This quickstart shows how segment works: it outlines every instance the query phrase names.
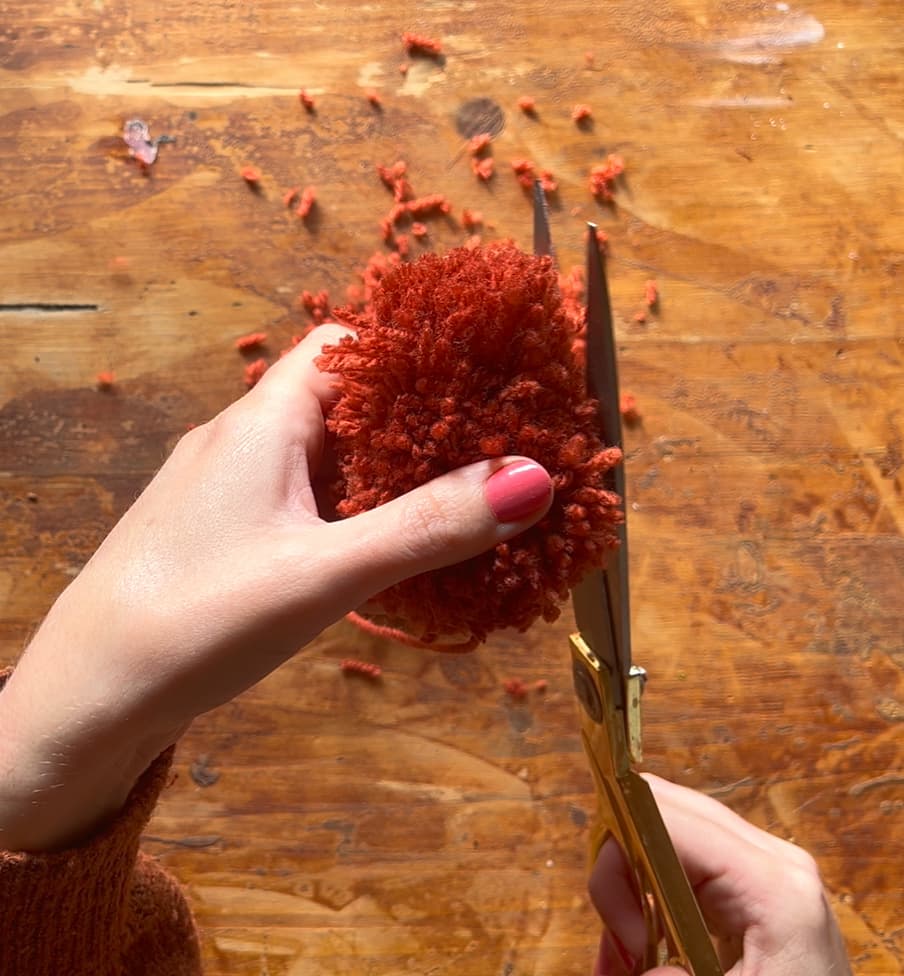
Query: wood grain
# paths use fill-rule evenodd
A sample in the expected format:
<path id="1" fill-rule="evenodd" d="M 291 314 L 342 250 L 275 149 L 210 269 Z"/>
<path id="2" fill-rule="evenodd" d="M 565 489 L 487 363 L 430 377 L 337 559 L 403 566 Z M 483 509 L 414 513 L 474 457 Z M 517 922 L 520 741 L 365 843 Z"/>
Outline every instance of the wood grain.
<path id="1" fill-rule="evenodd" d="M 326 287 L 337 301 L 379 241 L 377 222 L 390 206 L 374 165 L 405 157 L 417 192 L 446 192 L 456 205 L 451 219 L 431 221 L 427 247 L 442 249 L 464 241 L 461 207 L 483 210 L 489 236 L 529 243 L 529 203 L 507 169 L 510 158 L 528 155 L 557 175 L 553 231 L 562 267 L 578 262 L 587 218 L 606 229 L 624 387 L 637 394 L 644 421 L 627 436 L 635 655 L 652 675 L 646 699 L 647 768 L 716 795 L 746 817 L 804 845 L 818 857 L 859 973 L 890 976 L 903 968 L 904 677 L 901 278 L 904 268 L 902 31 L 895 1 L 790 3 L 623 0 L 602 5 L 526 0 L 510 10 L 473 2 L 277 4 L 274 0 L 21 2 L 0 4 L 0 391 L 0 660 L 13 661 L 40 617 L 158 467 L 187 423 L 203 421 L 243 391 L 236 336 L 266 328 L 272 357 L 306 321 L 296 295 Z M 473 657 L 449 661 L 373 640 L 341 623 L 250 693 L 198 721 L 180 746 L 178 774 L 144 841 L 186 884 L 203 929 L 209 974 L 565 973 L 589 969 L 597 931 L 583 892 L 591 785 L 577 739 L 563 619 L 522 636 L 499 635 Z M 462 104 L 475 96 L 495 99 L 507 120 L 493 147 L 499 174 L 485 187 L 473 178 L 453 121 Z M 146 174 L 126 159 L 119 133 L 132 116 L 175 138 Z M 598 206 L 586 191 L 589 166 L 612 150 L 629 166 L 613 207 Z M 403 77 L 400 32 L 409 28 L 443 38 L 444 62 L 416 57 Z M 280 202 L 284 188 L 317 184 L 317 219 L 303 225 Z M 385 667 L 379 685 L 342 677 L 337 661 L 355 653 Z M 500 686 L 511 675 L 548 680 L 548 692 L 514 704 Z M 661 308 L 645 325 L 632 321 L 649 276 L 661 283 Z M 581 131 L 569 119 L 575 102 L 593 106 L 593 125 Z M 248 162 L 262 169 L 261 193 L 250 192 L 238 172 Z M 200 757 L 218 781 L 198 786 L 189 773 Z M 115 370 L 115 393 L 95 392 L 94 375 Z M 302 86 L 316 95 L 317 114 L 306 115 L 296 96 Z M 523 93 L 538 99 L 535 119 L 514 106 Z M 367 89 L 380 91 L 382 111 L 366 102 Z"/>

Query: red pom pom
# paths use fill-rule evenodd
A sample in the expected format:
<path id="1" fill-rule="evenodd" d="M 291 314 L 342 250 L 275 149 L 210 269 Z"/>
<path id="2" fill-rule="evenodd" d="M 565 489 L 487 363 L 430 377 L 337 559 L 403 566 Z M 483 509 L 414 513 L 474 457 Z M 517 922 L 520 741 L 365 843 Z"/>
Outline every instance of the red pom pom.
<path id="1" fill-rule="evenodd" d="M 618 448 L 605 448 L 597 436 L 595 404 L 586 398 L 584 376 L 572 352 L 576 328 L 564 305 L 551 258 L 529 256 L 508 243 L 458 249 L 441 256 L 431 254 L 389 270 L 374 288 L 370 313 L 341 310 L 338 316 L 355 329 L 359 337 L 325 349 L 318 361 L 319 368 L 337 375 L 338 398 L 326 422 L 336 441 L 340 475 L 334 487 L 337 511 L 344 518 L 371 509 L 455 468 L 504 452 L 533 458 L 549 470 L 556 488 L 552 508 L 539 524 L 504 545 L 456 566 L 421 575 L 385 590 L 375 600 L 386 617 L 428 644 L 443 636 L 463 634 L 482 641 L 492 630 L 509 626 L 524 630 L 540 617 L 553 621 L 572 587 L 617 544 L 616 527 L 621 519 L 620 499 L 605 487 L 607 472 L 622 459 Z"/>

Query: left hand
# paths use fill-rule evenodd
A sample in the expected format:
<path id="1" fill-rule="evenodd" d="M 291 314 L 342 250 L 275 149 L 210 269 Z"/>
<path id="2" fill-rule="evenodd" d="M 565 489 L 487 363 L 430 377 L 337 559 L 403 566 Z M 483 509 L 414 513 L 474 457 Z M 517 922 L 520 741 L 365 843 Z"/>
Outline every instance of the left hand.
<path id="1" fill-rule="evenodd" d="M 331 380 L 313 362 L 323 347 L 351 333 L 333 323 L 318 328 L 267 372 L 259 384 L 210 422 L 185 434 L 158 474 L 54 606 L 0 696 L 0 847 L 36 850 L 69 842 L 118 809 L 141 772 L 200 714 L 227 701 L 262 679 L 330 624 L 377 593 L 404 578 L 470 558 L 529 527 L 547 512 L 553 494 L 546 470 L 525 459 L 503 458 L 480 462 L 449 473 L 372 511 L 341 521 L 325 522 L 318 512 L 313 482 L 324 452 L 324 414 L 332 399 Z"/>

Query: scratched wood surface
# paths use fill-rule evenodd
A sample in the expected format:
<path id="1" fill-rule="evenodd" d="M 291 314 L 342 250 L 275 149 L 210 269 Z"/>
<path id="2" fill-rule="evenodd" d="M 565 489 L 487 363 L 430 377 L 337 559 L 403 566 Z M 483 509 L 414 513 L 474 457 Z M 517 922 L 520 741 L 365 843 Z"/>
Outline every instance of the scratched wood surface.
<path id="1" fill-rule="evenodd" d="M 510 174 L 509 159 L 529 155 L 561 181 L 551 218 L 562 266 L 578 262 L 585 219 L 596 219 L 611 237 L 610 273 L 625 387 L 637 395 L 644 422 L 627 436 L 635 654 L 652 675 L 646 698 L 647 768 L 720 797 L 743 815 L 806 846 L 818 857 L 859 973 L 892 975 L 904 967 L 904 747 L 902 475 L 902 168 L 904 35 L 897 0 L 768 3 L 682 0 L 492 4 L 244 0 L 189 4 L 164 0 L 0 2 L 0 660 L 12 662 L 42 614 L 154 471 L 186 424 L 206 419 L 243 391 L 236 336 L 266 328 L 272 357 L 305 322 L 297 293 L 324 288 L 338 301 L 378 242 L 377 222 L 390 206 L 374 165 L 406 158 L 414 188 L 484 212 L 488 236 L 529 242 L 529 204 Z M 550 974 L 588 971 L 597 932 L 584 895 L 584 845 L 593 798 L 575 732 L 564 619 L 521 636 L 499 636 L 470 658 L 445 660 L 374 640 L 341 623 L 251 693 L 197 722 L 180 747 L 177 779 L 151 824 L 144 844 L 185 882 L 202 927 L 209 974 Z M 506 121 L 492 148 L 500 172 L 487 186 L 474 180 L 454 122 L 462 104 L 479 96 L 496 101 Z M 133 116 L 174 139 L 145 174 L 126 158 L 119 133 Z M 614 207 L 596 205 L 586 189 L 589 166 L 611 150 L 628 162 Z M 412 29 L 443 38 L 444 63 L 417 57 L 403 76 L 400 32 Z M 286 186 L 312 183 L 320 191 L 316 216 L 305 225 L 280 203 Z M 342 677 L 336 662 L 352 652 L 384 665 L 379 685 Z M 548 692 L 516 704 L 499 687 L 511 675 L 548 680 Z M 431 220 L 426 247 L 447 248 L 466 238 L 458 219 Z M 644 325 L 633 321 L 647 277 L 661 283 L 661 309 Z M 247 163 L 262 169 L 260 193 L 249 192 L 238 172 Z M 118 379 L 112 395 L 94 391 L 94 374 L 111 368 Z M 569 116 L 576 102 L 592 106 L 593 124 L 580 131 Z M 536 118 L 516 110 L 519 95 L 537 98 Z M 316 96 L 316 115 L 299 106 L 300 86 Z"/>

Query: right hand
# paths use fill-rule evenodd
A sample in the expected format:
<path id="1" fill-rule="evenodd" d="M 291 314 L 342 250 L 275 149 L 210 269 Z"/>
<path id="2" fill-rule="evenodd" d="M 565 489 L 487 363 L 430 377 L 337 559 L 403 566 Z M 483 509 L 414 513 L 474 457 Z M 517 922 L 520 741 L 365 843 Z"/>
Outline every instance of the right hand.
<path id="1" fill-rule="evenodd" d="M 829 905 L 814 859 L 803 850 L 755 827 L 712 798 L 651 775 L 646 775 L 711 933 L 715 936 L 726 976 L 850 976 L 851 971 L 840 931 Z M 603 845 L 590 880 L 590 897 L 606 926 L 593 976 L 634 976 L 639 970 L 633 960 L 642 959 L 646 938 L 644 922 L 630 870 L 619 846 L 611 839 Z M 648 976 L 682 976 L 683 970 L 672 967 L 658 967 L 645 971 Z"/>

